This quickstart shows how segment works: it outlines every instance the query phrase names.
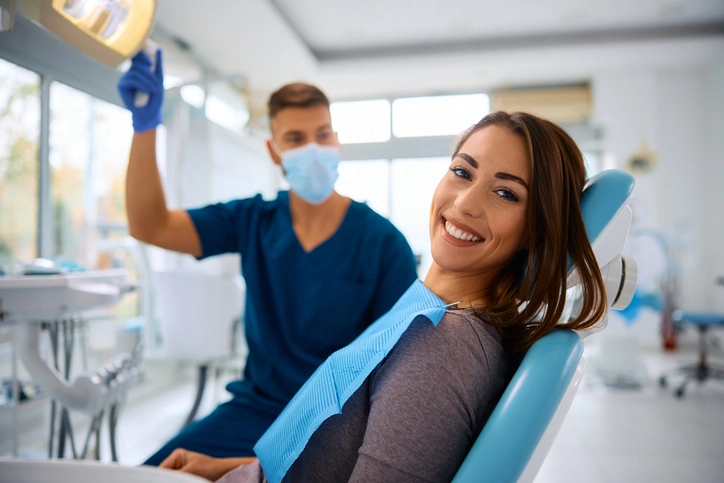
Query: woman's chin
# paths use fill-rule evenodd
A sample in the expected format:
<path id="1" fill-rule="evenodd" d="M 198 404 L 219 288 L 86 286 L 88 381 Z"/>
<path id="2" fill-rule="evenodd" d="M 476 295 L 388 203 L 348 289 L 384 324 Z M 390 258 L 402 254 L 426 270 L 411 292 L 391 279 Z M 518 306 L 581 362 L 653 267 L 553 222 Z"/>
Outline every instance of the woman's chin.
<path id="1" fill-rule="evenodd" d="M 470 271 L 470 264 L 471 260 L 458 256 L 449 256 L 449 254 L 440 254 L 436 255 L 433 250 L 432 256 L 433 260 L 433 267 L 442 272 L 458 273 L 462 273 Z"/>

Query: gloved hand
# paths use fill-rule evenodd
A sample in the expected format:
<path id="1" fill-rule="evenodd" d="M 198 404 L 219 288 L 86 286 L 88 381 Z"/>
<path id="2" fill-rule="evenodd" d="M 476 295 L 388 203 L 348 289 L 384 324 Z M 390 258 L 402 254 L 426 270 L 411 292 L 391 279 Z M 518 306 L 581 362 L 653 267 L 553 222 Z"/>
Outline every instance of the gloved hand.
<path id="1" fill-rule="evenodd" d="M 133 130 L 137 133 L 153 129 L 161 123 L 161 111 L 164 95 L 162 57 L 161 49 L 157 50 L 155 72 L 151 70 L 152 64 L 148 56 L 142 51 L 136 54 L 132 59 L 131 67 L 122 76 L 118 83 L 118 90 L 124 104 L 132 113 Z M 137 107 L 133 104 L 138 91 L 149 94 L 148 101 L 145 106 Z"/>

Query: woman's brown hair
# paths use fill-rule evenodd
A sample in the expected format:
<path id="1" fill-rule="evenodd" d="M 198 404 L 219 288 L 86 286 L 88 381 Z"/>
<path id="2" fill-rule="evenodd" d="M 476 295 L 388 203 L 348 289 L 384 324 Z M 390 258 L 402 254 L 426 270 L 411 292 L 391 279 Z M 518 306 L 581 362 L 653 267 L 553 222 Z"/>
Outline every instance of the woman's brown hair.
<path id="1" fill-rule="evenodd" d="M 510 113 L 496 112 L 486 116 L 462 135 L 455 148 L 454 156 L 472 134 L 491 125 L 503 126 L 522 137 L 528 148 L 531 172 L 526 225 L 529 237 L 527 247 L 512 260 L 493 286 L 493 303 L 481 311 L 481 315 L 499 330 L 506 348 L 513 351 L 524 350 L 550 331 L 559 323 L 565 307 L 569 260 L 577 268 L 581 287 L 582 306 L 579 314 L 574 316 L 565 326 L 570 329 L 579 330 L 590 328 L 598 323 L 606 311 L 605 289 L 598 265 L 586 232 L 580 208 L 580 197 L 586 181 L 586 170 L 582 155 L 576 144 L 563 129 L 551 122 L 523 112 Z"/>

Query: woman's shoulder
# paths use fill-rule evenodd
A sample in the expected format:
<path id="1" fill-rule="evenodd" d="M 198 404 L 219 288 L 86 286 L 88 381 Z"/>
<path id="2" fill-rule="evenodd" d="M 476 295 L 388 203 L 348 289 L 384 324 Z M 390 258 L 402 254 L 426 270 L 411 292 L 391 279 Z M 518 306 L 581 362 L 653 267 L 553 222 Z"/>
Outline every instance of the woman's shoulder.
<path id="1" fill-rule="evenodd" d="M 502 341 L 497 329 L 488 323 L 480 316 L 480 312 L 473 308 L 447 310 L 446 312 L 438 325 L 443 330 L 461 337 L 468 337 L 474 333 L 477 337 L 478 341 L 485 346 L 489 345 L 502 347 Z"/>
<path id="2" fill-rule="evenodd" d="M 436 325 L 432 323 L 425 317 L 421 316 L 411 324 L 406 333 L 400 341 L 400 350 L 413 352 L 413 357 L 422 357 L 429 360 L 435 359 L 440 365 L 497 365 L 497 361 L 507 357 L 496 329 L 477 317 L 473 310 L 464 309 L 447 311 Z"/>

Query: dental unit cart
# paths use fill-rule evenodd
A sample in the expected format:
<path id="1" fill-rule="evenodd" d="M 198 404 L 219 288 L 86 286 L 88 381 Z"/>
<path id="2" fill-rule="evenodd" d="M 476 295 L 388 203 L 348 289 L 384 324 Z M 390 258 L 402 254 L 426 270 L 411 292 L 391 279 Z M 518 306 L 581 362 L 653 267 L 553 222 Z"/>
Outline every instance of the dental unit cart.
<path id="1" fill-rule="evenodd" d="M 96 439 L 96 458 L 99 457 L 100 427 L 104 414 L 108 412 L 110 442 L 112 457 L 116 462 L 115 431 L 119 405 L 139 371 L 140 354 L 138 350 L 131 354 L 123 354 L 106 363 L 96 371 L 81 374 L 70 381 L 75 326 L 82 320 L 81 312 L 114 304 L 135 287 L 126 283 L 127 273 L 122 268 L 61 274 L 0 276 L 0 327 L 12 326 L 15 330 L 15 347 L 21 361 L 37 386 L 52 398 L 49 457 L 54 457 L 56 404 L 60 406 L 60 420 L 57 438 L 57 457 L 64 457 L 66 437 L 70 439 L 73 457 L 85 458 L 92 434 Z M 76 451 L 68 410 L 78 410 L 90 416 L 91 422 L 82 452 Z M 43 360 L 40 350 L 40 338 L 43 329 L 48 329 L 51 339 L 52 359 Z M 16 368 L 13 362 L 13 410 L 17 412 L 19 397 Z M 64 371 L 58 370 L 59 335 L 64 346 Z M 17 425 L 14 429 L 13 452 L 17 457 Z"/>

